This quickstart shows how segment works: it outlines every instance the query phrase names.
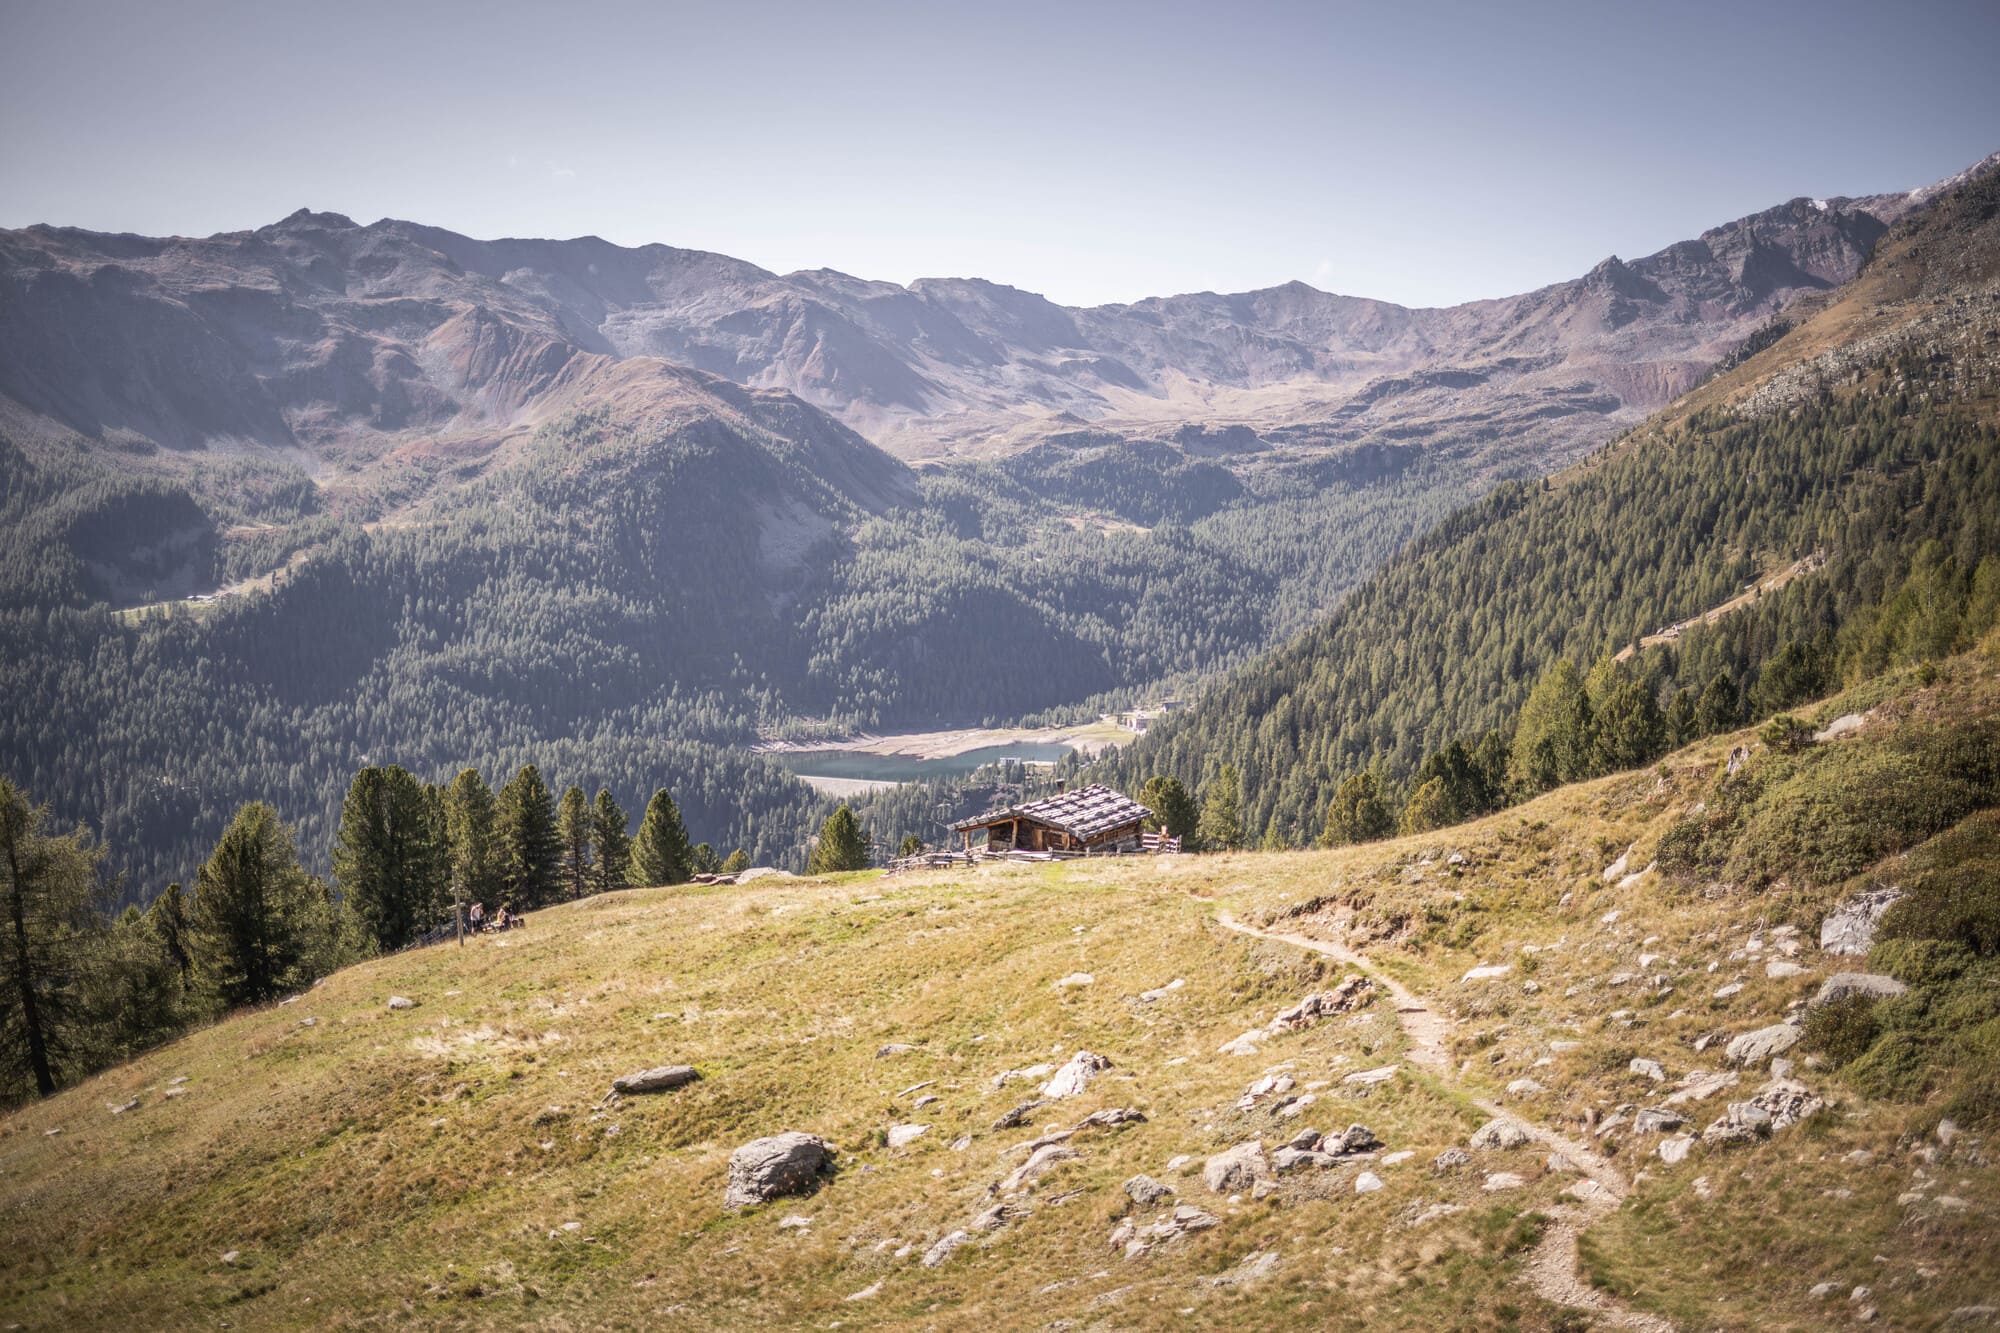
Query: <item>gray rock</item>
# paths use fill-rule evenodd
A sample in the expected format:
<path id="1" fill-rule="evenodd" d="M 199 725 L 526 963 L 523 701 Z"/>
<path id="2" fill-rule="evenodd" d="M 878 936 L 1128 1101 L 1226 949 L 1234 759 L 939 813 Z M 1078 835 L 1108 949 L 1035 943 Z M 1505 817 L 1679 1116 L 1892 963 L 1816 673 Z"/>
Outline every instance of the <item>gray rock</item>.
<path id="1" fill-rule="evenodd" d="M 899 1148 L 907 1146 L 928 1133 L 931 1127 L 929 1124 L 901 1124 L 891 1127 L 886 1134 L 886 1145 L 891 1148 Z"/>
<path id="2" fill-rule="evenodd" d="M 1471 1159 L 1465 1151 L 1457 1148 L 1451 1148 L 1443 1151 L 1434 1158 L 1432 1164 L 1433 1171 L 1439 1174 L 1443 1174 L 1455 1171 L 1469 1164 Z"/>
<path id="3" fill-rule="evenodd" d="M 1724 1053 L 1732 1063 L 1751 1066 L 1762 1065 L 1772 1057 L 1791 1049 L 1802 1037 L 1801 1028 L 1788 1023 L 1781 1023 L 1738 1035 L 1729 1042 Z"/>
<path id="4" fill-rule="evenodd" d="M 1357 1176 L 1354 1186 L 1354 1193 L 1359 1194 L 1375 1192 L 1384 1188 L 1384 1182 L 1374 1172 L 1364 1171 Z"/>
<path id="5" fill-rule="evenodd" d="M 1078 1130 L 1094 1127 L 1119 1127 L 1131 1124 L 1146 1123 L 1147 1117 L 1141 1112 L 1132 1108 L 1106 1108 L 1092 1113 L 1076 1123 L 1073 1129 Z"/>
<path id="6" fill-rule="evenodd" d="M 1123 1188 L 1128 1197 L 1139 1206 L 1149 1206 L 1171 1196 L 1175 1193 L 1172 1187 L 1140 1173 L 1124 1183 Z"/>
<path id="7" fill-rule="evenodd" d="M 1281 1175 L 1301 1167 L 1327 1168 L 1337 1164 L 1337 1159 L 1327 1153 L 1285 1145 L 1274 1150 L 1270 1156 L 1270 1164 L 1273 1171 Z"/>
<path id="8" fill-rule="evenodd" d="M 392 1010 L 408 1010 L 415 1007 L 415 1002 L 407 997 L 398 995 L 389 997 L 388 1008 Z"/>
<path id="9" fill-rule="evenodd" d="M 1484 1125 L 1470 1137 L 1469 1144 L 1474 1149 L 1501 1151 L 1519 1148 L 1531 1143 L 1531 1136 L 1519 1125 L 1511 1120 L 1496 1118 Z"/>
<path id="10" fill-rule="evenodd" d="M 614 1079 L 611 1089 L 616 1093 L 628 1095 L 656 1093 L 674 1090 L 698 1080 L 700 1076 L 694 1067 L 671 1065 L 636 1072 Z"/>
<path id="11" fill-rule="evenodd" d="M 1666 1133 L 1679 1129 L 1686 1123 L 1685 1117 L 1674 1111 L 1660 1108 L 1644 1108 L 1635 1113 L 1633 1125 L 1634 1132 L 1639 1134 Z"/>
<path id="12" fill-rule="evenodd" d="M 1026 1124 L 1034 1111 L 1050 1104 L 1046 1099 L 1035 1099 L 1016 1106 L 995 1121 L 992 1127 L 995 1131 L 1022 1127 Z"/>
<path id="13" fill-rule="evenodd" d="M 1656 1151 L 1664 1164 L 1675 1165 L 1686 1159 L 1696 1140 L 1693 1136 L 1677 1134 L 1661 1140 Z"/>
<path id="14" fill-rule="evenodd" d="M 1201 1279 L 1202 1283 L 1209 1286 L 1229 1286 L 1242 1285 L 1257 1281 L 1269 1276 L 1280 1264 L 1280 1257 L 1276 1252 L 1262 1251 L 1253 1251 L 1242 1259 L 1237 1266 L 1221 1274 Z"/>
<path id="15" fill-rule="evenodd" d="M 1311 1027 L 1321 1019 L 1363 1007 L 1373 997 L 1373 983 L 1363 976 L 1354 975 L 1342 980 L 1332 991 L 1311 993 L 1276 1016 L 1266 1030 L 1273 1034 Z"/>
<path id="16" fill-rule="evenodd" d="M 1850 713 L 1836 719 L 1814 734 L 1813 738 L 1816 743 L 1826 743 L 1861 730 L 1867 721 L 1865 715 Z"/>
<path id="17" fill-rule="evenodd" d="M 724 1205 L 731 1208 L 750 1207 L 779 1197 L 808 1194 L 817 1188 L 821 1178 L 834 1173 L 829 1144 L 818 1136 L 793 1131 L 758 1139 L 739 1147 L 730 1157 Z"/>
<path id="18" fill-rule="evenodd" d="M 891 1042 L 879 1048 L 875 1054 L 878 1059 L 887 1058 L 912 1052 L 919 1049 L 916 1045 L 900 1042 Z"/>
<path id="19" fill-rule="evenodd" d="M 1844 902 L 1824 919 L 1821 926 L 1819 943 L 1822 950 L 1832 954 L 1856 956 L 1865 955 L 1870 951 L 1877 925 L 1890 906 L 1902 896 L 1901 889 L 1893 887 L 1862 892 Z"/>
<path id="20" fill-rule="evenodd" d="M 1049 1143 L 1035 1149 L 1026 1161 L 1001 1181 L 997 1188 L 1001 1194 L 1012 1194 L 1031 1187 L 1050 1171 L 1062 1163 L 1081 1159 L 1081 1154 L 1060 1143 Z"/>
<path id="21" fill-rule="evenodd" d="M 1288 1146 L 1305 1151 L 1318 1150 L 1322 1141 L 1322 1135 L 1316 1129 L 1308 1128 L 1302 1130 L 1289 1142 Z"/>
<path id="22" fill-rule="evenodd" d="M 1830 976 L 1808 1003 L 1809 1008 L 1816 1008 L 1857 995 L 1878 999 L 1889 998 L 1905 994 L 1908 987 L 1899 980 L 1885 975 L 1854 972 L 1843 972 Z"/>
<path id="23" fill-rule="evenodd" d="M 937 1267 L 949 1259 L 955 1251 L 973 1240 L 972 1233 L 961 1229 L 953 1231 L 936 1242 L 926 1251 L 921 1260 L 922 1267 L 930 1268 Z"/>
<path id="24" fill-rule="evenodd" d="M 1322 1146 L 1323 1151 L 1351 1154 L 1376 1150 L 1383 1146 L 1381 1140 L 1364 1125 L 1356 1123 L 1351 1125 L 1340 1136 L 1337 1144 L 1323 1141 Z"/>
<path id="25" fill-rule="evenodd" d="M 1250 1189 L 1260 1180 L 1270 1176 L 1272 1171 L 1260 1140 L 1252 1140 L 1211 1156 L 1205 1162 L 1202 1173 L 1203 1183 L 1212 1193 L 1227 1194 Z"/>
<path id="26" fill-rule="evenodd" d="M 1663 1067 L 1657 1060 L 1642 1057 L 1632 1059 L 1628 1065 L 1628 1071 L 1656 1082 L 1663 1082 L 1667 1076 Z"/>
<path id="27" fill-rule="evenodd" d="M 1055 1071 L 1039 1089 L 1041 1095 L 1052 1100 L 1078 1095 L 1100 1071 L 1111 1068 L 1112 1061 L 1101 1055 L 1080 1049 L 1061 1068 Z"/>

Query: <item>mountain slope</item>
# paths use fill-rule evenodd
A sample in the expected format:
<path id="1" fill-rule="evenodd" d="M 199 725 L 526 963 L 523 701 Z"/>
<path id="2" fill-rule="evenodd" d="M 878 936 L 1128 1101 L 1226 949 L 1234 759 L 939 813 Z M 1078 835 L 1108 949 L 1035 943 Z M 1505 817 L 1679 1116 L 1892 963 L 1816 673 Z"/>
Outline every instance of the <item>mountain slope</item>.
<path id="1" fill-rule="evenodd" d="M 1723 604 L 1749 583 L 1806 557 L 1827 556 L 1827 568 L 1636 661 L 1645 686 L 1665 702 L 1680 687 L 1699 695 L 1719 674 L 1729 681 L 1729 721 L 1790 702 L 1760 680 L 1766 663 L 1786 651 L 1821 675 L 1868 671 L 1909 650 L 1895 597 L 1922 600 L 1929 579 L 1964 603 L 1971 585 L 2000 573 L 2000 502 L 2000 355 L 1992 338 L 2000 319 L 2000 167 L 1989 164 L 1889 233 L 1861 278 L 1795 329 L 1548 486 L 1509 485 L 1452 519 L 1367 581 L 1326 622 L 1268 660 L 1238 673 L 1113 762 L 1116 777 L 1134 786 L 1155 770 L 1195 781 L 1231 762 L 1243 773 L 1248 828 L 1292 841 L 1315 837 L 1337 782 L 1380 758 L 1402 773 L 1450 741 L 1498 728 L 1504 737 L 1535 679 L 1561 657 L 1589 665 L 1654 630 Z"/>
<path id="2" fill-rule="evenodd" d="M 919 1327 L 1107 1320 L 1131 1327 L 1238 1326 L 1255 1318 L 1358 1328 L 1578 1326 L 1590 1311 L 1672 1327 L 1823 1328 L 1828 1285 L 1891 1327 L 1928 1327 L 1991 1299 L 2000 1174 L 1980 1146 L 2000 1123 L 1991 939 L 1973 950 L 1922 913 L 1884 917 L 1868 959 L 1817 949 L 1823 916 L 1889 876 L 1932 907 L 1990 859 L 2000 768 L 1950 811 L 1926 803 L 1903 761 L 1948 752 L 1953 735 L 1992 734 L 1999 709 L 1992 645 L 1813 707 L 1813 722 L 1865 711 L 1860 732 L 1787 756 L 1738 734 L 1448 833 L 1328 852 L 1154 858 L 612 894 L 535 914 L 526 930 L 349 967 L 287 1003 L 234 1017 L 0 1120 L 0 1306 L 35 1327 L 225 1318 L 250 1329 L 374 1322 L 605 1327 L 648 1322 Z M 722 1204 L 729 1154 L 746 1140 L 791 1129 L 830 1140 L 837 1169 L 811 1193 L 737 1211 Z M 1873 1007 L 1870 1038 L 1822 1049 L 1815 1019 L 1779 1068 L 1768 1052 L 1828 976 L 1866 966 L 1904 978 L 1909 991 Z M 1639 869 L 1703 810 L 1726 806 L 1746 819 L 1726 837 L 1772 872 L 1762 892 Z M 1277 1151 L 1309 1126 L 1334 1135 L 1356 1123 L 1381 1144 L 1328 1165 Z M 1035 1084 L 1080 1047 L 1110 1062 L 1074 1096 L 1033 1106 Z M 665 1063 L 693 1064 L 700 1080 L 666 1095 L 606 1097 L 612 1078 Z M 1360 972 L 1381 988 L 1320 1021 L 1272 1019 Z M 1830 863 L 1817 839 L 1764 835 L 1830 803 L 1850 859 Z M 1254 1139 L 1265 1145 L 1257 1179 L 1203 1181 L 1204 1161 Z M 1148 1230 L 1178 1205 L 1208 1220 L 1178 1236 Z M 1756 1134 L 1753 1100 L 1807 1115 Z M 1124 1183 L 1143 1173 L 1176 1195 L 1136 1205 Z M 1510 1148 L 1473 1138 L 1493 1118 L 1522 1131 Z M 1853 801 L 1855 776 L 1905 774 Z M 1766 1054 L 1724 1054 L 1754 1032 Z"/>

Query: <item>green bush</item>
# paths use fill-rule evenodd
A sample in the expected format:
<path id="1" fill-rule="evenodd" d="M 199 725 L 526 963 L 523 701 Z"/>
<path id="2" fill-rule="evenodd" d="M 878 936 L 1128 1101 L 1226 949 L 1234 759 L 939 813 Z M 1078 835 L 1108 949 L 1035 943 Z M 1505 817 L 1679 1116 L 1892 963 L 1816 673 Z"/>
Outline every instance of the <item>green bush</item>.
<path id="1" fill-rule="evenodd" d="M 1886 856 L 1928 839 L 1958 821 L 1979 804 L 1980 793 L 1973 782 L 1934 771 L 1914 755 L 1852 742 L 1816 749 L 1758 799 L 1735 842 L 1724 874 L 1737 883 L 1762 887 L 1783 876 L 1818 884 L 1839 883 Z"/>
<path id="2" fill-rule="evenodd" d="M 1779 714 L 1766 722 L 1760 732 L 1760 739 L 1773 750 L 1782 753 L 1793 754 L 1801 752 L 1811 745 L 1814 732 L 1811 726 L 1788 714 Z"/>
<path id="3" fill-rule="evenodd" d="M 1878 930 L 1878 938 L 1870 954 L 1870 965 L 1874 970 L 1891 976 L 1913 987 L 1924 988 L 1947 984 L 1963 974 L 1975 961 L 1974 955 L 1960 943 L 1933 940 L 1901 939 L 1882 940 Z"/>
<path id="4" fill-rule="evenodd" d="M 1876 1038 L 1866 1051 L 1847 1066 L 1845 1071 L 1848 1082 L 1865 1095 L 1879 1099 L 1909 1102 L 1921 1100 L 1933 1085 L 1939 1064 L 1935 1041 L 1924 1034 L 1913 1031 L 1888 1031 Z"/>
<path id="5" fill-rule="evenodd" d="M 1879 1032 L 1874 998 L 1866 995 L 1851 995 L 1810 1011 L 1805 1020 L 1803 1042 L 1807 1050 L 1821 1054 L 1836 1066 L 1846 1065 L 1862 1056 L 1874 1042 Z"/>

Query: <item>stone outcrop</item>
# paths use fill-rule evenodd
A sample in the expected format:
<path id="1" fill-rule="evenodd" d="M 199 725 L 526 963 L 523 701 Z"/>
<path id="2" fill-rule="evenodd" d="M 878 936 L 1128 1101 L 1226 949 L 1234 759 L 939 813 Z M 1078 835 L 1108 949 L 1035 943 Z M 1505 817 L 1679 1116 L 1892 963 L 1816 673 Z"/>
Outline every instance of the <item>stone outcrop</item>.
<path id="1" fill-rule="evenodd" d="M 830 1145 L 818 1136 L 792 1131 L 751 1141 L 735 1150 L 729 1162 L 724 1206 L 743 1209 L 778 1197 L 810 1194 L 834 1171 Z"/>

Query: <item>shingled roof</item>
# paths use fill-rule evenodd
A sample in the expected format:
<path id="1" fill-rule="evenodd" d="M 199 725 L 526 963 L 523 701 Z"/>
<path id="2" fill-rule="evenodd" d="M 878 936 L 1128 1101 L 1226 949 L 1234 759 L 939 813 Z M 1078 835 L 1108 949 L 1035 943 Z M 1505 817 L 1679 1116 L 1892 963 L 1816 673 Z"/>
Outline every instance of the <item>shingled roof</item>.
<path id="1" fill-rule="evenodd" d="M 955 830 L 975 829 L 1018 818 L 1055 828 L 1083 840 L 1142 821 L 1155 813 L 1146 807 L 1103 785 L 1091 785 L 1041 800 L 992 810 L 952 825 Z"/>

